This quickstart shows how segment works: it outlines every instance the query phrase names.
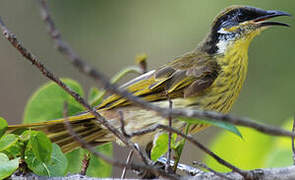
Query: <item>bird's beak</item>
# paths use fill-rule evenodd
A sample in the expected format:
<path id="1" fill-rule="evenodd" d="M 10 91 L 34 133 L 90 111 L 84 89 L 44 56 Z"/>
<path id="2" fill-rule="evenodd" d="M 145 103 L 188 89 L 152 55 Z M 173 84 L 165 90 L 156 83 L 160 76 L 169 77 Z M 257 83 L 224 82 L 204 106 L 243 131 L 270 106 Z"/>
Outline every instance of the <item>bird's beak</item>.
<path id="1" fill-rule="evenodd" d="M 282 11 L 270 10 L 266 11 L 262 10 L 258 10 L 260 11 L 261 16 L 253 20 L 255 23 L 259 24 L 260 27 L 271 26 L 284 26 L 289 27 L 289 25 L 284 23 L 279 22 L 265 21 L 271 18 L 277 17 L 280 16 L 291 16 L 290 14 Z"/>

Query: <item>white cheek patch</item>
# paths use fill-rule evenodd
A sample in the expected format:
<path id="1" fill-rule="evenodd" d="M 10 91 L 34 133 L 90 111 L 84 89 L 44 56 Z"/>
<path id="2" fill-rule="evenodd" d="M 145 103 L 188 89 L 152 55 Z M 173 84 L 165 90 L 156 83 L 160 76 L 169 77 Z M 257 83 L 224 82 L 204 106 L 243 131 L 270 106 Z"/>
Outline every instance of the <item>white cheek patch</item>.
<path id="1" fill-rule="evenodd" d="M 218 43 L 216 45 L 218 49 L 217 52 L 219 54 L 224 54 L 227 49 L 227 48 L 231 43 L 233 41 L 237 38 L 238 34 L 233 33 L 228 31 L 223 28 L 222 28 L 217 31 L 217 33 L 221 34 L 220 35 L 218 41 Z"/>
<path id="2" fill-rule="evenodd" d="M 217 52 L 219 54 L 224 54 L 227 48 L 230 43 L 230 40 L 223 40 L 225 39 L 221 40 L 223 39 L 219 40 L 217 44 L 216 45 L 218 49 Z"/>

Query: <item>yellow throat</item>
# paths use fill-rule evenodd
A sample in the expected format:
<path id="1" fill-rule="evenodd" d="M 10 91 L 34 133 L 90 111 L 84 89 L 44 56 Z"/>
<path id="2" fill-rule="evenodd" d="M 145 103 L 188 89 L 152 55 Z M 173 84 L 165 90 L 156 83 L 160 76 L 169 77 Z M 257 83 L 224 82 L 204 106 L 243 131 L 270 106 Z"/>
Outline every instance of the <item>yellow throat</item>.
<path id="1" fill-rule="evenodd" d="M 219 74 L 210 88 L 207 89 L 202 95 L 195 98 L 191 98 L 190 101 L 199 108 L 206 110 L 211 110 L 223 113 L 227 113 L 231 110 L 232 106 L 237 98 L 239 94 L 243 84 L 246 78 L 247 73 L 248 61 L 248 49 L 250 44 L 254 37 L 258 35 L 262 31 L 254 31 L 254 32 L 242 38 L 235 41 L 230 41 L 226 43 L 222 42 L 216 45 L 222 50 L 216 56 L 217 63 L 219 64 L 220 68 Z"/>

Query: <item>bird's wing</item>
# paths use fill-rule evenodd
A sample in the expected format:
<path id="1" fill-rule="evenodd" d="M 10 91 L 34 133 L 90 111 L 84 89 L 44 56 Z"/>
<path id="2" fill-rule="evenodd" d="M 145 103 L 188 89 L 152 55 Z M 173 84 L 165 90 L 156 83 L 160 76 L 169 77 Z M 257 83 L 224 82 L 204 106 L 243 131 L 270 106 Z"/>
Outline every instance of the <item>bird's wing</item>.
<path id="1" fill-rule="evenodd" d="M 206 55 L 193 53 L 190 53 L 176 59 L 172 62 L 156 70 L 151 71 L 136 78 L 128 82 L 120 87 L 127 90 L 134 95 L 141 98 L 146 101 L 151 102 L 165 100 L 169 97 L 170 99 L 177 98 L 183 98 L 193 96 L 207 88 L 213 83 L 218 74 L 219 67 L 215 60 Z M 111 95 L 102 102 L 103 103 L 96 108 L 99 109 L 103 109 L 108 110 L 117 107 L 125 106 L 131 103 L 127 100 L 117 95 Z"/>

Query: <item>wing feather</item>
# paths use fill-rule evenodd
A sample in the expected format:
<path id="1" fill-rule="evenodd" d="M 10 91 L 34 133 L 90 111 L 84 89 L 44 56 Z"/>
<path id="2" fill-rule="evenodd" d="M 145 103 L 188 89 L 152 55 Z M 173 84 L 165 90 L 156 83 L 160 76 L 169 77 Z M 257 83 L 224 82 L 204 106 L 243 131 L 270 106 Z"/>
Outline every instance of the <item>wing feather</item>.
<path id="1" fill-rule="evenodd" d="M 156 70 L 151 71 L 136 78 L 128 82 L 120 87 L 128 90 L 132 94 L 145 100 L 151 102 L 165 100 L 169 97 L 172 98 L 183 98 L 193 96 L 199 92 L 209 87 L 214 81 L 218 74 L 219 67 L 215 60 L 207 55 L 201 54 L 189 53 Z M 111 95 L 104 100 L 101 105 L 98 106 L 97 109 L 103 109 L 108 110 L 116 107 L 125 106 L 130 104 L 130 102 L 123 98 L 117 95 Z"/>

